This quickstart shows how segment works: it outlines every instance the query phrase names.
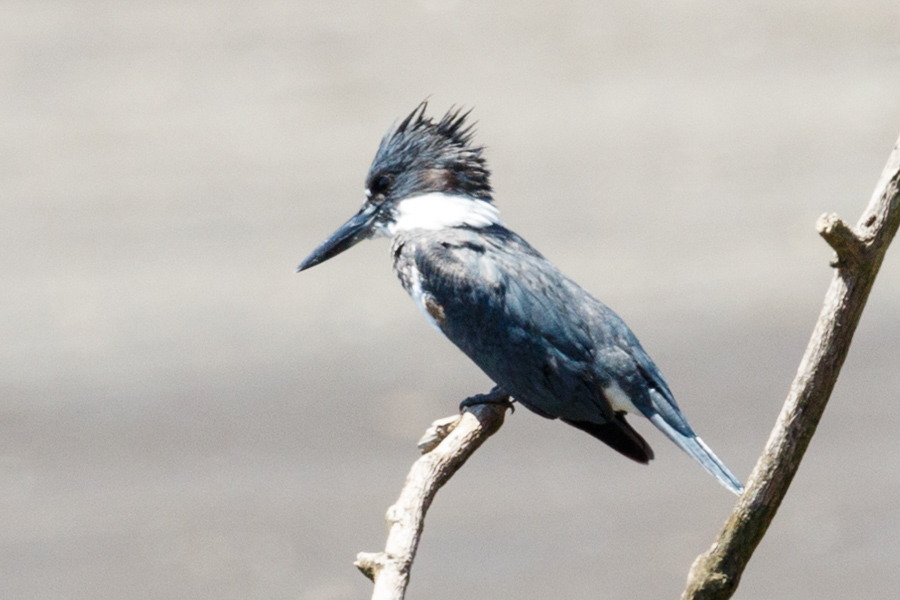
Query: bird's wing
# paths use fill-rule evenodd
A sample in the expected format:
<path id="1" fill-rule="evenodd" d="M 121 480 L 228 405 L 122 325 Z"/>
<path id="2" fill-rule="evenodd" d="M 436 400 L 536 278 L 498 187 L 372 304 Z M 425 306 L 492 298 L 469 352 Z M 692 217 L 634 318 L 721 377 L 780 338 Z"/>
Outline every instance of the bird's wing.
<path id="1" fill-rule="evenodd" d="M 644 463 L 653 457 L 649 446 L 619 412 L 640 412 L 734 492 L 740 491 L 740 483 L 689 427 L 660 372 L 626 324 L 615 313 L 562 274 L 519 237 L 499 226 L 475 233 L 459 229 L 416 239 L 413 253 L 423 305 L 445 335 L 498 384 L 528 408 L 546 417 L 558 418 L 593 435 L 625 455 Z"/>
<path id="2" fill-rule="evenodd" d="M 599 424 L 615 420 L 613 409 L 599 391 L 595 366 L 594 341 L 583 303 L 596 301 L 575 285 L 518 236 L 501 228 L 494 228 L 490 235 L 457 229 L 450 238 L 445 231 L 439 240 L 417 241 L 416 264 L 421 275 L 423 290 L 440 308 L 442 318 L 437 320 L 441 331 L 499 384 L 528 407 L 545 416 Z"/>

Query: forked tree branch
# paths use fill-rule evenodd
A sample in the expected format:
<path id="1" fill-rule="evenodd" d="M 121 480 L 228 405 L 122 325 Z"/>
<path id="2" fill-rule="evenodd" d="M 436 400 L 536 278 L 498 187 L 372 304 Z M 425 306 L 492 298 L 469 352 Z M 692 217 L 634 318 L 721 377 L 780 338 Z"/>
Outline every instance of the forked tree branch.
<path id="1" fill-rule="evenodd" d="M 818 231 L 836 251 L 835 272 L 824 301 L 824 305 L 777 422 L 747 484 L 745 491 L 711 547 L 693 562 L 681 600 L 723 600 L 731 597 L 749 560 L 779 508 L 819 422 L 849 350 L 853 336 L 886 251 L 900 224 L 900 139 L 895 146 L 869 204 L 856 227 L 852 228 L 835 215 L 822 215 L 817 224 Z"/>
<path id="2" fill-rule="evenodd" d="M 374 582 L 373 600 L 402 600 L 408 583 L 410 572 L 424 524 L 424 517 L 436 493 L 465 462 L 476 449 L 502 425 L 507 408 L 511 406 L 508 395 L 498 388 L 486 395 L 476 396 L 467 400 L 483 403 L 475 403 L 458 415 L 436 421 L 419 442 L 419 447 L 425 454 L 414 463 L 397 502 L 388 509 L 386 517 L 389 525 L 389 532 L 385 550 L 377 553 L 359 553 L 354 565 Z"/>
<path id="3" fill-rule="evenodd" d="M 723 600 L 731 597 L 749 560 L 776 513 L 814 433 L 839 374 L 875 278 L 900 221 L 900 143 L 898 139 L 870 203 L 855 229 L 834 215 L 823 215 L 816 224 L 819 232 L 837 253 L 832 264 L 836 269 L 819 318 L 779 418 L 735 508 L 712 547 L 694 561 L 681 600 Z M 473 405 L 460 415 L 436 421 L 419 444 L 425 454 L 413 465 L 398 501 L 388 509 L 389 535 L 384 553 L 359 553 L 355 565 L 376 584 L 372 600 L 403 600 L 427 510 L 438 489 L 460 468 L 474 451 L 502 425 L 507 405 L 496 403 L 509 398 L 501 389 L 479 398 L 493 403 Z"/>

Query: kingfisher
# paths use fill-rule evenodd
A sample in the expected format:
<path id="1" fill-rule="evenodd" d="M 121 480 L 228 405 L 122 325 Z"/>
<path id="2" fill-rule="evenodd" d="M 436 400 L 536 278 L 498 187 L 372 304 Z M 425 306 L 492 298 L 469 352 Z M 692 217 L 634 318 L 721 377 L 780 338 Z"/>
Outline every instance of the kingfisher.
<path id="1" fill-rule="evenodd" d="M 474 125 L 469 122 L 470 111 L 452 107 L 440 120 L 426 116 L 427 101 L 422 103 L 384 135 L 365 181 L 365 200 L 360 210 L 309 255 L 297 268 L 298 273 L 332 258 L 367 238 L 392 237 L 393 268 L 402 284 L 431 325 L 463 351 L 492 380 L 518 403 L 548 419 L 558 419 L 591 435 L 627 457 L 646 465 L 653 457 L 651 446 L 626 420 L 626 415 L 643 416 L 734 494 L 744 491 L 741 483 L 690 426 L 661 373 L 624 320 L 565 275 L 533 247 L 502 223 L 494 199 L 483 146 L 474 143 Z"/>

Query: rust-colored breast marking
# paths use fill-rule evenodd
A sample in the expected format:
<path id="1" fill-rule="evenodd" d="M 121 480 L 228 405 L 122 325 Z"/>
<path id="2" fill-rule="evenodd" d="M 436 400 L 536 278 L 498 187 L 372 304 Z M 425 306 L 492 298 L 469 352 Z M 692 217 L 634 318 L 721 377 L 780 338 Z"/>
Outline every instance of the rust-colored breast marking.
<path id="1" fill-rule="evenodd" d="M 443 327 L 445 316 L 444 310 L 435 300 L 432 296 L 426 294 L 424 301 L 427 312 L 439 326 Z"/>

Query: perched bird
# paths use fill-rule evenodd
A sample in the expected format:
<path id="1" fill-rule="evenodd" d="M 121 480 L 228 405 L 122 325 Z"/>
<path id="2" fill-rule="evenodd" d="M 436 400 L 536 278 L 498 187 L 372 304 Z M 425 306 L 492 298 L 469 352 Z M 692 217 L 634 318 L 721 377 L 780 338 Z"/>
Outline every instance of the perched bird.
<path id="1" fill-rule="evenodd" d="M 393 266 L 402 284 L 431 324 L 476 363 L 490 378 L 518 402 L 541 416 L 560 420 L 586 432 L 633 460 L 646 464 L 654 455 L 649 445 L 625 420 L 626 413 L 644 416 L 734 494 L 742 493 L 742 484 L 689 426 L 661 373 L 622 318 L 567 277 L 522 238 L 504 226 L 493 202 L 490 174 L 480 146 L 473 144 L 473 127 L 466 122 L 470 113 L 452 109 L 438 121 L 426 116 L 424 102 L 384 136 L 366 179 L 362 209 L 298 265 L 298 272 L 323 262 L 369 237 L 392 237 Z"/>

